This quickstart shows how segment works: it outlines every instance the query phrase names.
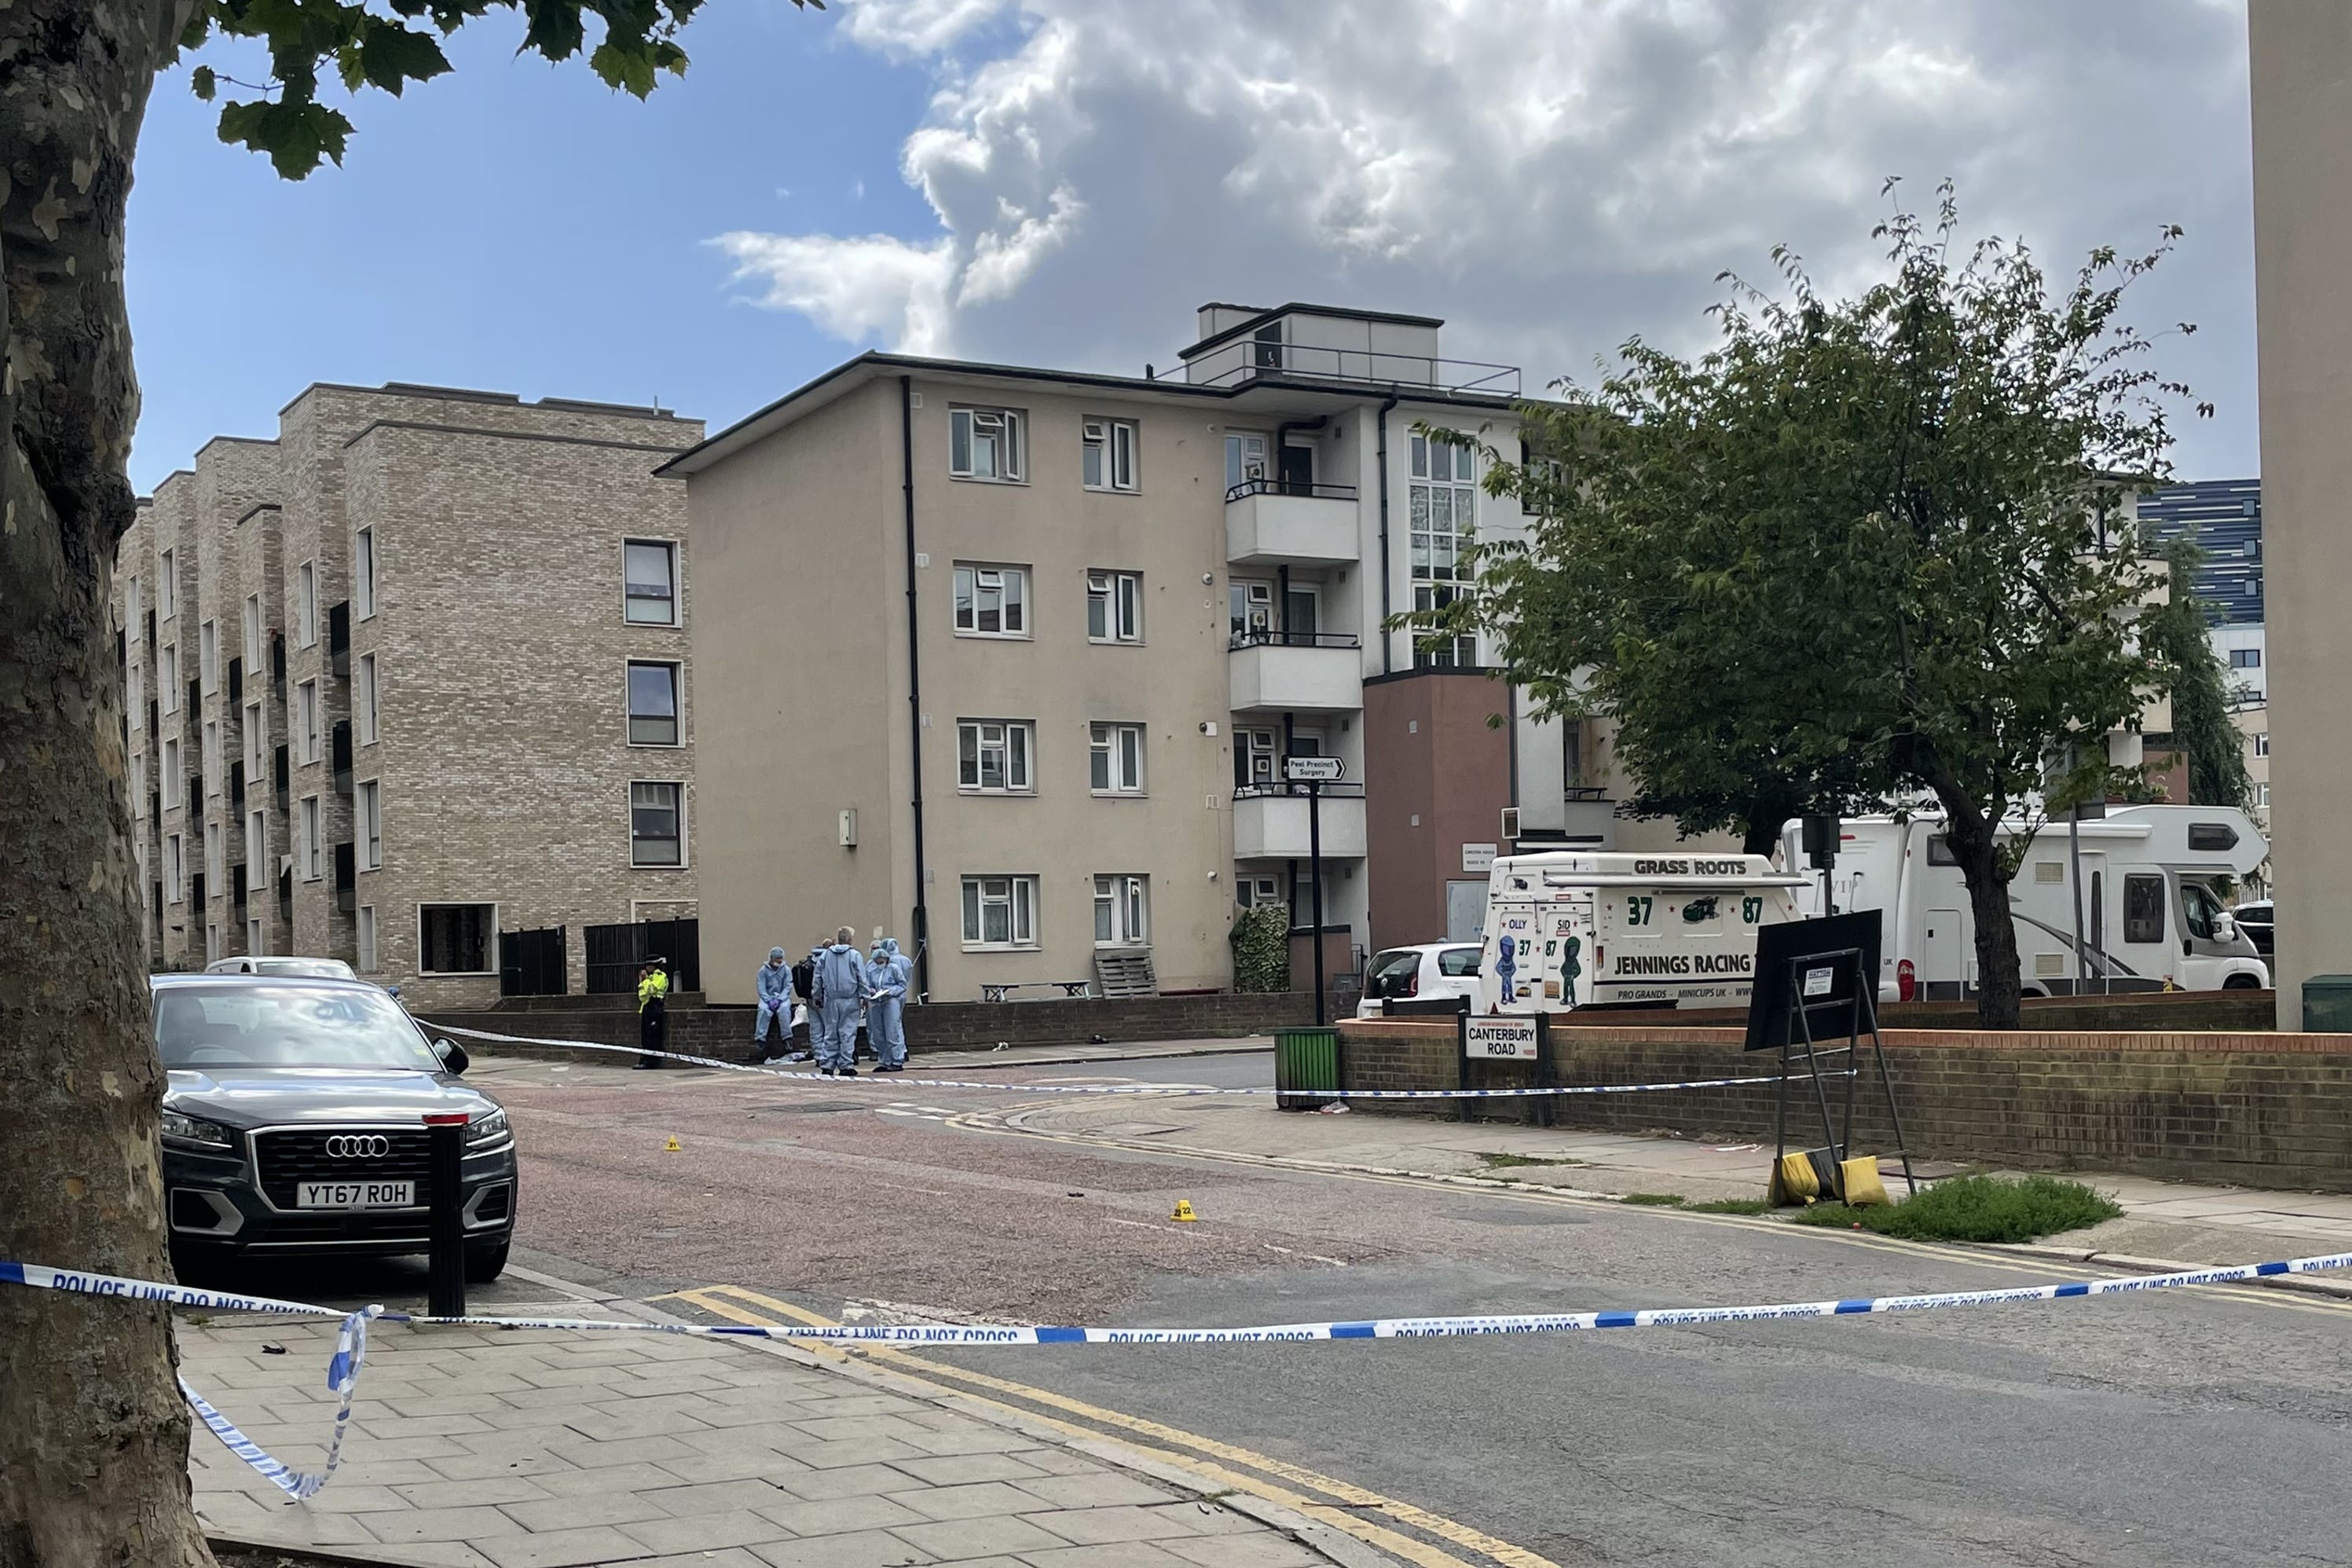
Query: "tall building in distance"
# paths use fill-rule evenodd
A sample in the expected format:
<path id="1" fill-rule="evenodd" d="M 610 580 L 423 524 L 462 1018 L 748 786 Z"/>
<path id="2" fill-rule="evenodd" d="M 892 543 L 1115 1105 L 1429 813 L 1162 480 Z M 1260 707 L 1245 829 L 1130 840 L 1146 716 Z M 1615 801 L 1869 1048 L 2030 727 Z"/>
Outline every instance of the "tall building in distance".
<path id="1" fill-rule="evenodd" d="M 796 951 L 839 921 L 925 943 L 925 988 L 941 1000 L 974 998 L 993 987 L 1082 981 L 1185 989 L 1231 984 L 1229 933 L 1238 906 L 1276 901 L 1312 926 L 1309 799 L 1285 780 L 1290 758 L 1338 758 L 1345 777 L 1320 798 L 1323 916 L 1330 952 L 1475 934 L 1489 859 L 1510 840 L 1605 846 L 1615 830 L 1608 802 L 1570 798 L 1578 728 L 1533 721 L 1473 637 L 1423 648 L 1390 617 L 1459 593 L 1465 540 L 1520 527 L 1516 503 L 1483 493 L 1478 455 L 1431 437 L 1450 430 L 1517 457 L 1517 369 L 1444 359 L 1433 319 L 1297 304 L 1267 309 L 1218 303 L 1200 309 L 1195 340 L 1168 370 L 1130 377 L 865 353 L 721 432 L 661 470 L 685 479 L 698 563 L 703 933 L 711 996 L 740 1001 L 771 943 Z"/>
<path id="2" fill-rule="evenodd" d="M 122 640 L 133 838 L 148 896 L 150 959 L 173 969 L 250 952 L 340 957 L 425 1005 L 476 1005 L 500 994 L 501 934 L 567 927 L 565 990 L 585 986 L 583 926 L 693 914 L 693 782 L 687 525 L 682 485 L 652 470 L 700 438 L 701 426 L 665 411 L 393 384 L 377 389 L 314 384 L 284 408 L 275 440 L 217 438 L 155 489 L 119 546 L 114 594 Z"/>
<path id="3" fill-rule="evenodd" d="M 2137 515 L 2148 539 L 2158 544 L 2189 536 L 2203 553 L 2195 584 L 2196 594 L 2214 612 L 2213 641 L 2242 700 L 2258 704 L 2266 699 L 2265 578 L 2263 561 L 2261 480 L 2250 479 L 2202 481 L 2166 487 L 2137 498 Z"/>

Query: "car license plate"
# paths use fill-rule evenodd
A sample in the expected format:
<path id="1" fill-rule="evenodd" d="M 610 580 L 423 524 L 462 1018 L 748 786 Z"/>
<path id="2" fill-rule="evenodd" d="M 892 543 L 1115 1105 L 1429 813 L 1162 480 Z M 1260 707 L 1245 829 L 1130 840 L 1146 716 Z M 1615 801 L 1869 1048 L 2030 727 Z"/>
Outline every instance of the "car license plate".
<path id="1" fill-rule="evenodd" d="M 307 1182 L 299 1184 L 296 1206 L 302 1208 L 355 1210 L 415 1206 L 413 1181 L 376 1181 L 373 1182 Z"/>

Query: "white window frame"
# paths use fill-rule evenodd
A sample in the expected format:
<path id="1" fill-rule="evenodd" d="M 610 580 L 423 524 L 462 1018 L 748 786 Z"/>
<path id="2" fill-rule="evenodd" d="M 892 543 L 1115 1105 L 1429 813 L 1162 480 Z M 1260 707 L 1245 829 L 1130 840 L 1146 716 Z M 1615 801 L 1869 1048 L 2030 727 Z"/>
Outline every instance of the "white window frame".
<path id="1" fill-rule="evenodd" d="M 205 865 L 209 895 L 221 889 L 226 882 L 226 869 L 225 852 L 225 837 L 221 821 L 216 817 L 206 821 L 205 833 Z"/>
<path id="2" fill-rule="evenodd" d="M 259 700 L 246 703 L 244 734 L 248 777 L 248 787 L 260 782 L 265 764 L 266 746 L 266 726 L 263 717 L 263 706 Z"/>
<path id="3" fill-rule="evenodd" d="M 205 783 L 205 793 L 209 797 L 222 795 L 221 775 L 223 769 L 223 757 L 220 723 L 216 721 L 205 720 L 202 731 L 202 755 L 200 763 Z"/>
<path id="4" fill-rule="evenodd" d="M 355 784 L 354 805 L 355 869 L 361 871 L 381 870 L 383 864 L 383 829 L 380 780 L 367 780 Z"/>
<path id="5" fill-rule="evenodd" d="M 216 620 L 207 619 L 201 623 L 199 632 L 200 661 L 200 691 L 208 696 L 218 689 L 219 661 L 218 631 Z"/>
<path id="6" fill-rule="evenodd" d="M 354 617 L 359 620 L 372 619 L 376 612 L 374 538 L 372 525 L 355 530 L 352 544 L 352 595 Z"/>
<path id="7" fill-rule="evenodd" d="M 307 648 L 317 644 L 319 599 L 318 574 L 315 562 L 306 561 L 298 565 L 296 595 L 297 624 L 297 646 Z"/>
<path id="8" fill-rule="evenodd" d="M 159 622 L 174 619 L 176 612 L 176 549 L 167 548 L 160 552 L 157 584 L 157 607 Z"/>
<path id="9" fill-rule="evenodd" d="M 2257 758 L 2267 758 L 2270 754 L 2270 733 L 2266 731 L 2258 731 L 2251 736 L 2252 755 Z"/>
<path id="10" fill-rule="evenodd" d="M 628 781 L 627 795 L 630 864 L 633 868 L 664 871 L 688 869 L 688 800 L 685 783 L 681 780 L 663 779 L 639 779 Z M 638 857 L 638 836 L 635 829 L 636 791 L 642 787 L 662 787 L 673 790 L 677 825 L 677 858 L 674 861 L 643 861 Z"/>
<path id="11" fill-rule="evenodd" d="M 159 699 L 163 714 L 169 717 L 178 711 L 180 680 L 176 644 L 164 644 L 160 648 L 158 658 Z"/>
<path id="12" fill-rule="evenodd" d="M 1409 438 L 1408 558 L 1416 611 L 1441 608 L 1462 592 L 1472 578 L 1460 555 L 1476 526 L 1476 466 L 1475 453 L 1416 433 Z M 1418 634 L 1414 638 L 1415 663 L 1430 668 L 1477 668 L 1476 638 L 1474 634 L 1457 634 L 1442 651 L 1423 649 Z"/>
<path id="13" fill-rule="evenodd" d="M 1032 795 L 1035 793 L 1036 743 L 1034 721 L 960 719 L 957 725 L 959 792 L 974 795 Z M 991 752 L 1001 753 L 1001 784 L 986 784 L 986 762 Z M 967 773 L 967 751 L 971 765 Z"/>
<path id="14" fill-rule="evenodd" d="M 145 722 L 144 705 L 145 679 L 142 667 L 135 662 L 131 662 L 126 671 L 126 710 L 131 727 L 135 730 L 143 728 Z"/>
<path id="15" fill-rule="evenodd" d="M 1081 473 L 1083 489 L 1103 492 L 1135 493 L 1139 489 L 1137 461 L 1138 426 L 1134 421 L 1104 417 L 1087 417 L 1082 420 Z"/>
<path id="16" fill-rule="evenodd" d="M 1037 928 L 1038 879 L 1034 875 L 1002 873 L 968 875 L 962 878 L 959 909 L 963 950 L 969 952 L 999 952 L 1038 949 Z M 1001 906 L 1005 911 L 1004 929 L 1009 940 L 991 941 L 984 938 L 989 909 Z"/>
<path id="17" fill-rule="evenodd" d="M 183 834 L 173 833 L 165 836 L 164 889 L 166 904 L 178 904 L 184 902 L 184 848 Z"/>
<path id="18" fill-rule="evenodd" d="M 306 883 L 322 880 L 324 875 L 323 805 L 320 795 L 303 796 L 298 803 L 298 850 L 300 861 L 298 870 L 299 879 Z"/>
<path id="19" fill-rule="evenodd" d="M 1097 796 L 1118 795 L 1140 795 L 1146 794 L 1146 776 L 1144 761 L 1145 726 L 1139 723 L 1096 722 L 1089 726 L 1089 788 Z"/>
<path id="20" fill-rule="evenodd" d="M 146 811 L 146 758 L 143 752 L 131 754 L 130 761 L 130 779 L 131 814 L 134 818 L 142 817 Z"/>
<path id="21" fill-rule="evenodd" d="M 950 408 L 950 471 L 952 478 L 973 482 L 1026 484 L 1026 413 L 1022 410 L 992 406 L 958 406 Z M 991 453 L 989 471 L 982 472 L 978 458 L 984 449 Z"/>
<path id="22" fill-rule="evenodd" d="M 159 781 L 163 809 L 168 811 L 181 808 L 184 794 L 184 778 L 180 753 L 181 742 L 177 736 L 164 738 L 162 744 L 161 766 L 163 771 Z"/>
<path id="23" fill-rule="evenodd" d="M 246 854 L 245 858 L 248 879 L 248 899 L 257 899 L 273 879 L 268 874 L 269 860 L 268 851 L 267 815 L 257 810 L 247 814 Z"/>
<path id="24" fill-rule="evenodd" d="M 354 685 L 355 732 L 360 745 L 372 745 L 377 742 L 379 731 L 377 654 L 370 652 L 360 654 Z"/>
<path id="25" fill-rule="evenodd" d="M 1098 948 L 1126 948 L 1150 945 L 1149 877 L 1139 874 L 1119 873 L 1097 875 L 1095 879 L 1094 907 L 1094 944 Z"/>
<path id="26" fill-rule="evenodd" d="M 259 595 L 248 595 L 245 600 L 242 629 L 245 658 L 245 673 L 248 679 L 257 679 L 260 675 L 263 658 L 263 630 Z"/>
<path id="27" fill-rule="evenodd" d="M 2271 804 L 2271 784 L 2266 781 L 2256 783 L 2253 786 L 2255 799 L 2254 803 L 2258 808 L 2268 808 Z"/>
<path id="28" fill-rule="evenodd" d="M 625 735 L 627 744 L 633 748 L 671 750 L 682 749 L 685 745 L 684 689 L 684 665 L 677 659 L 649 659 L 631 658 L 625 662 Z M 634 673 L 639 667 L 667 669 L 670 673 L 673 737 L 670 741 L 639 740 L 635 732 L 637 716 L 634 709 Z"/>
<path id="29" fill-rule="evenodd" d="M 1142 578 L 1140 574 L 1106 570 L 1090 570 L 1087 575 L 1087 634 L 1089 642 L 1100 644 L 1139 644 L 1144 640 L 1141 624 Z"/>
<path id="30" fill-rule="evenodd" d="M 1270 786 L 1279 780 L 1282 731 L 1276 729 L 1246 726 L 1236 728 L 1234 733 L 1234 744 L 1237 761 L 1236 773 L 1237 788 Z"/>
<path id="31" fill-rule="evenodd" d="M 295 689 L 297 713 L 296 736 L 300 751 L 299 761 L 306 765 L 320 762 L 322 741 L 320 709 L 317 680 L 311 679 L 299 682 Z"/>
<path id="32" fill-rule="evenodd" d="M 1000 640 L 1029 640 L 1032 635 L 1030 625 L 1030 572 L 1026 566 L 957 562 L 952 573 L 952 615 L 955 636 Z M 985 629 L 981 624 L 990 597 L 993 596 L 998 629 Z"/>
<path id="33" fill-rule="evenodd" d="M 126 615 L 124 629 L 132 641 L 143 640 L 142 582 L 138 574 L 132 574 L 126 578 L 125 599 Z"/>
<path id="34" fill-rule="evenodd" d="M 498 934 L 500 925 L 499 906 L 496 901 L 483 900 L 446 900 L 419 903 L 415 907 L 418 974 L 479 975 L 498 973 Z M 442 971 L 426 969 L 425 965 L 430 948 L 425 938 L 424 929 L 428 912 L 436 909 L 488 909 L 487 935 L 484 946 L 485 959 L 492 967 L 475 971 Z"/>
<path id="35" fill-rule="evenodd" d="M 373 905 L 358 905 L 355 910 L 356 969 L 361 973 L 372 973 L 380 972 L 376 908 Z"/>
<path id="36" fill-rule="evenodd" d="M 623 540 L 623 617 L 625 624 L 640 626 L 674 627 L 682 625 L 682 551 L 677 540 L 648 537 L 633 537 Z M 628 563 L 632 549 L 661 550 L 667 563 L 667 618 L 656 619 L 633 614 L 633 606 L 638 603 L 652 604 L 657 602 L 653 595 L 635 595 L 630 591 Z"/>
<path id="37" fill-rule="evenodd" d="M 1244 908 L 1253 908 L 1262 904 L 1288 904 L 1280 892 L 1280 878 L 1253 873 L 1237 873 L 1234 883 L 1237 904 Z"/>

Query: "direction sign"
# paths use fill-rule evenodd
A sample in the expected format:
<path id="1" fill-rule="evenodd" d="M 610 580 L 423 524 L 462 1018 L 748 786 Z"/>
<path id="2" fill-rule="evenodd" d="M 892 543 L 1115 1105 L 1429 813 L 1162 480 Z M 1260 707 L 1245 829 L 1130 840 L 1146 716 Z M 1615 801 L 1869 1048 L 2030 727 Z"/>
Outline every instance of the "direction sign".
<path id="1" fill-rule="evenodd" d="M 1343 763 L 1339 758 L 1294 756 L 1286 760 L 1286 778 L 1291 782 L 1334 782 L 1343 776 Z"/>

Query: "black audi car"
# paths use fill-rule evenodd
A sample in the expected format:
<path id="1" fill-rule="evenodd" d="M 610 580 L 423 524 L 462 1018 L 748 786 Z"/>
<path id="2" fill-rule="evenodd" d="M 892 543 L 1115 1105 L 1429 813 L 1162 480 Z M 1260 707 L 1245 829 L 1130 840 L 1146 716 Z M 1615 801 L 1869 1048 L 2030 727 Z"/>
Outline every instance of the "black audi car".
<path id="1" fill-rule="evenodd" d="M 452 1041 L 433 1041 L 382 988 L 351 980 L 205 974 L 155 976 L 152 983 L 153 1032 L 168 1078 L 161 1132 L 172 1260 L 184 1279 L 236 1256 L 396 1255 L 428 1251 L 429 1154 L 424 1115 L 464 1111 L 469 1118 L 461 1182 L 468 1279 L 494 1280 L 506 1266 L 516 1214 L 517 1159 L 506 1113 L 491 1096 L 459 1081 L 467 1058 Z"/>

